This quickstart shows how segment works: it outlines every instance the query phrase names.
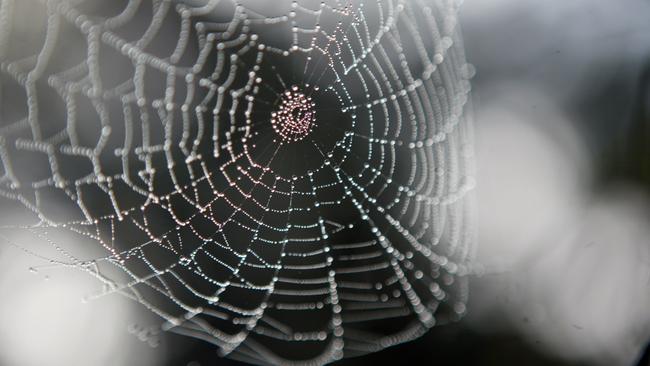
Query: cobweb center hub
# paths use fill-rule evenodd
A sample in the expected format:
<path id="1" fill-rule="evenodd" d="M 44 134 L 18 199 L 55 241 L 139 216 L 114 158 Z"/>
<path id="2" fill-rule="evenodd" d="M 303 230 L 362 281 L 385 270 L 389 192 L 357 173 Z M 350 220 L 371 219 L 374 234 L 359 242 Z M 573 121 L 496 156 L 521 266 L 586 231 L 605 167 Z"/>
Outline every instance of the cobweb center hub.
<path id="1" fill-rule="evenodd" d="M 311 98 L 300 91 L 297 86 L 293 86 L 291 89 L 286 91 L 282 96 L 280 104 L 276 111 L 272 113 L 271 123 L 274 130 L 283 141 L 287 143 L 299 141 L 309 135 L 315 125 L 315 106 Z"/>

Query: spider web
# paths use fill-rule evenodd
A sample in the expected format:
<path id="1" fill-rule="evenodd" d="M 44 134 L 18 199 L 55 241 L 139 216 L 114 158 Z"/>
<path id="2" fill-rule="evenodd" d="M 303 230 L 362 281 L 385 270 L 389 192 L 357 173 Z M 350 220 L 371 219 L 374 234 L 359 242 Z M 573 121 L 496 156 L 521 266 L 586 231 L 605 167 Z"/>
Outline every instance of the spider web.
<path id="1" fill-rule="evenodd" d="M 468 196 L 473 187 L 471 127 L 465 112 L 473 69 L 466 61 L 457 24 L 458 2 L 449 0 L 383 0 L 363 2 L 190 0 L 56 1 L 3 0 L 0 4 L 0 208 L 8 214 L 0 219 L 2 239 L 15 244 L 14 233 L 27 232 L 42 241 L 35 249 L 19 242 L 20 247 L 50 262 L 44 267 L 76 267 L 98 278 L 105 286 L 90 299 L 117 293 L 136 300 L 164 319 L 163 329 L 212 342 L 225 355 L 256 364 L 321 364 L 378 350 L 418 337 L 434 325 L 458 319 L 465 311 L 469 265 L 473 252 L 472 214 Z M 291 139 L 276 132 L 289 130 L 300 137 Z M 312 110 L 281 110 L 285 105 Z M 302 103 L 286 102 L 290 93 Z"/>

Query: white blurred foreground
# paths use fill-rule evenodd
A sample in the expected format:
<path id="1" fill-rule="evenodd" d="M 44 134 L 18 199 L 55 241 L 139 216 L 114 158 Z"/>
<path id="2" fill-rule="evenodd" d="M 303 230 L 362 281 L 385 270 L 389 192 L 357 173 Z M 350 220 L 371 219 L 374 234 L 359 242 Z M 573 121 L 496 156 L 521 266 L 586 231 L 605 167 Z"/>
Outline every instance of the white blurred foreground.
<path id="1" fill-rule="evenodd" d="M 568 120 L 541 94 L 523 86 L 511 84 L 494 90 L 497 97 L 486 102 L 477 129 L 478 188 L 480 232 L 480 256 L 478 260 L 494 272 L 479 280 L 483 285 L 473 293 L 475 306 L 469 312 L 468 324 L 488 333 L 503 330 L 520 332 L 538 351 L 571 360 L 578 360 L 598 365 L 631 365 L 650 336 L 650 250 L 649 203 L 646 197 L 628 187 L 617 187 L 589 198 L 590 165 L 581 142 Z"/>
<path id="2" fill-rule="evenodd" d="M 469 60 L 476 65 L 479 85 L 475 85 L 477 139 L 477 193 L 479 205 L 479 261 L 493 272 L 474 282 L 467 324 L 489 335 L 498 332 L 517 332 L 528 340 L 532 348 L 551 356 L 597 365 L 632 365 L 650 337 L 650 200 L 634 188 L 622 186 L 593 190 L 597 183 L 593 170 L 600 162 L 591 160 L 602 155 L 617 131 L 624 130 L 640 72 L 650 52 L 650 31 L 647 20 L 650 4 L 644 0 L 592 1 L 479 0 L 465 2 L 462 17 Z"/>
<path id="3" fill-rule="evenodd" d="M 38 366 L 111 365 L 153 365 L 160 364 L 157 355 L 161 353 L 160 347 L 152 348 L 147 342 L 155 344 L 155 339 L 139 341 L 133 324 L 141 324 L 148 319 L 143 316 L 139 305 L 116 294 L 84 303 L 81 299 L 98 291 L 98 281 L 77 270 L 59 268 L 51 270 L 28 270 L 32 265 L 42 265 L 43 262 L 15 247 L 7 245 L 3 240 L 0 255 L 0 291 L 3 295 L 0 307 L 0 365 Z"/>

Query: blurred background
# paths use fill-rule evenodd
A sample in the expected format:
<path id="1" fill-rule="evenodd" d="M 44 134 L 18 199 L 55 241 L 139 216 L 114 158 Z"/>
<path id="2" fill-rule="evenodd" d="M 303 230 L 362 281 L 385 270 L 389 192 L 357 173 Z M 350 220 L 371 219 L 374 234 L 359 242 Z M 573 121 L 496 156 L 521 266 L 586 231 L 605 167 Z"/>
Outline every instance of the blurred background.
<path id="1" fill-rule="evenodd" d="M 650 2 L 640 0 L 604 1 L 467 0 L 460 13 L 468 59 L 478 70 L 473 85 L 476 152 L 480 274 L 472 279 L 467 316 L 459 323 L 435 328 L 416 341 L 359 358 L 343 360 L 337 365 L 404 364 L 476 365 L 650 365 L 642 355 L 650 338 L 650 27 Z M 0 251 L 0 293 L 13 295 L 0 301 L 0 337 L 2 344 L 0 359 L 6 365 L 39 364 L 78 364 L 80 344 L 87 345 L 81 358 L 84 365 L 239 365 L 234 361 L 218 359 L 213 345 L 173 334 L 159 334 L 151 327 L 157 320 L 124 298 L 110 297 L 84 305 L 77 301 L 88 293 L 93 281 L 75 273 L 50 272 L 24 276 L 30 265 L 30 256 L 11 246 Z M 71 337 L 59 337 L 55 329 L 66 329 Z M 44 344 L 45 348 L 34 349 L 34 344 Z"/>

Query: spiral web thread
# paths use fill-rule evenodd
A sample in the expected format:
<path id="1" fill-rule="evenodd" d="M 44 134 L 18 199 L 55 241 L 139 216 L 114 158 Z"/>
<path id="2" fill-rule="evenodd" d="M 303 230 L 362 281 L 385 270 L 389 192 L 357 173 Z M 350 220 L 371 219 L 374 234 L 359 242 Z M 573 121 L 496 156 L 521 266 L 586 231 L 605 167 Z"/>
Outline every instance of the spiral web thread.
<path id="1" fill-rule="evenodd" d="M 212 342 L 225 355 L 258 364 L 320 364 L 373 351 L 416 338 L 432 326 L 459 318 L 465 311 L 469 265 L 474 247 L 469 193 L 473 187 L 471 128 L 466 112 L 472 67 L 466 63 L 457 23 L 458 2 L 449 0 L 384 0 L 345 3 L 338 1 L 267 2 L 134 0 L 117 1 L 109 9 L 95 1 L 32 1 L 3 0 L 0 5 L 0 118 L 0 197 L 3 213 L 1 238 L 15 244 L 14 233 L 28 232 L 51 248 L 19 246 L 39 257 L 47 257 L 50 266 L 78 268 L 98 278 L 105 286 L 93 299 L 115 292 L 136 300 L 164 319 L 163 329 Z M 298 90 L 313 102 L 315 128 L 294 141 L 275 134 L 270 119 L 288 90 Z M 15 22 L 22 12 L 44 28 L 26 37 Z"/>

